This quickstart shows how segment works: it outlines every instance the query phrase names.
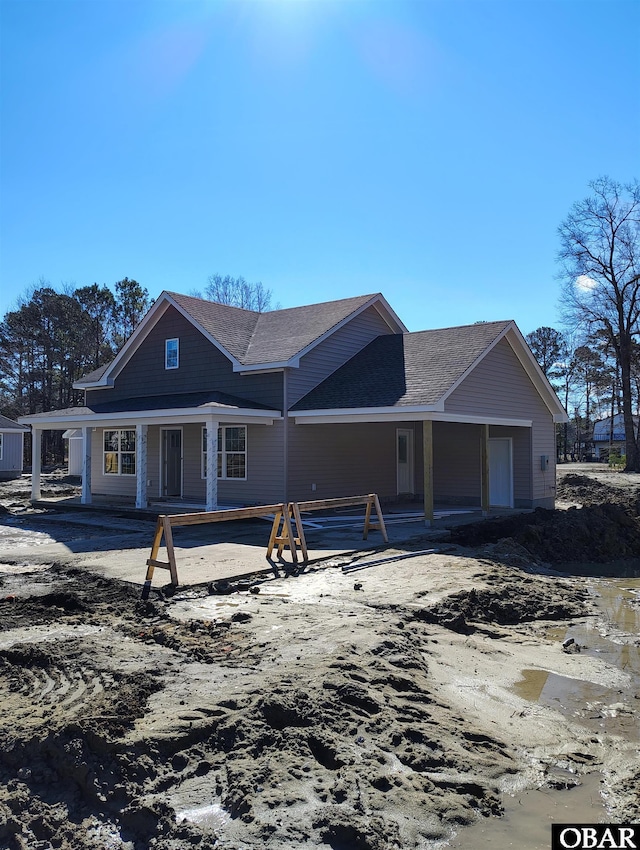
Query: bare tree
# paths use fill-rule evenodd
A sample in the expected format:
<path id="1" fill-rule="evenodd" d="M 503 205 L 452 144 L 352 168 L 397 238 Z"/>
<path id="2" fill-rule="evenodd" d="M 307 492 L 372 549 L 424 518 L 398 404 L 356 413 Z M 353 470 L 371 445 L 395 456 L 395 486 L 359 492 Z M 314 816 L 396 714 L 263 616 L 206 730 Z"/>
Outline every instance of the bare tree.
<path id="1" fill-rule="evenodd" d="M 600 331 L 614 349 L 620 369 L 626 448 L 626 471 L 640 471 L 640 453 L 632 416 L 632 367 L 634 339 L 638 334 L 638 320 L 640 316 L 640 183 L 636 180 L 632 183 L 623 185 L 607 177 L 601 177 L 589 184 L 593 194 L 583 200 L 575 203 L 566 219 L 558 229 L 561 245 L 558 257 L 561 267 L 560 276 L 563 282 L 565 320 L 574 326 L 581 326 L 590 334 Z"/>
<path id="2" fill-rule="evenodd" d="M 224 276 L 216 273 L 209 276 L 204 294 L 205 299 L 226 305 L 235 306 L 256 312 L 266 312 L 274 309 L 278 309 L 278 305 L 272 306 L 272 291 L 264 286 L 261 282 L 249 283 L 242 277 L 235 278 L 228 275 Z M 191 292 L 196 297 L 203 297 L 201 292 L 196 291 Z"/>

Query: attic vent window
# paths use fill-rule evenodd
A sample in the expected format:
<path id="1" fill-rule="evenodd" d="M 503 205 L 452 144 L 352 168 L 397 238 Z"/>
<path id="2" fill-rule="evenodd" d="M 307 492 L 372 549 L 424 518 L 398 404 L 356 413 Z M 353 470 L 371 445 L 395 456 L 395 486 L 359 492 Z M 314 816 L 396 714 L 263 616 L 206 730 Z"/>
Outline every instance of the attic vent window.
<path id="1" fill-rule="evenodd" d="M 174 338 L 165 340 L 165 369 L 177 369 L 179 366 L 179 338 Z"/>

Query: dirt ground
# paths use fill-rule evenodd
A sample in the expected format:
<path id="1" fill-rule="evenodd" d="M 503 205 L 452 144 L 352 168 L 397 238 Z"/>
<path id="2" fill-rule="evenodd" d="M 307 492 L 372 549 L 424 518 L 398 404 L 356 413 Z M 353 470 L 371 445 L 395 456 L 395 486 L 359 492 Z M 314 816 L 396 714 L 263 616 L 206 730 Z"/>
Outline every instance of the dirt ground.
<path id="1" fill-rule="evenodd" d="M 558 798 L 595 776 L 605 821 L 636 822 L 640 819 L 639 703 L 640 543 L 640 478 L 595 467 L 559 469 L 559 508 L 460 526 L 436 545 L 420 532 L 368 560 L 329 559 L 295 575 L 261 576 L 235 592 L 211 595 L 206 587 L 181 588 L 176 594 L 156 590 L 143 602 L 139 588 L 61 563 L 28 562 L 18 549 L 0 549 L 0 846 L 16 850 L 184 850 L 188 848 L 382 850 L 438 847 L 474 822 L 501 816 L 506 795 L 537 787 Z M 0 486 L 5 523 L 31 514 L 20 481 Z M 525 690 L 532 674 L 543 674 L 566 687 L 557 705 Z M 46 486 L 61 495 L 76 484 L 54 474 Z M 600 576 L 627 576 L 612 585 Z M 568 682 L 580 688 L 572 702 Z"/>

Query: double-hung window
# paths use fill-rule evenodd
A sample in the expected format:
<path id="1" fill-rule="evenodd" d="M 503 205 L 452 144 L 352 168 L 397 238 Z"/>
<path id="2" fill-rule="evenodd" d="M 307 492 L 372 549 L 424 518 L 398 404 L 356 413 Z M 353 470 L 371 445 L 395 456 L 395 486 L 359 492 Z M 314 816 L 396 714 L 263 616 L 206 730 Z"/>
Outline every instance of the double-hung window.
<path id="1" fill-rule="evenodd" d="M 227 479 L 246 480 L 247 474 L 247 439 L 246 426 L 220 426 L 218 430 L 217 475 L 219 479 Z M 206 479 L 207 457 L 207 430 L 205 426 L 202 431 L 202 477 Z"/>
<path id="2" fill-rule="evenodd" d="M 177 369 L 179 366 L 179 338 L 165 339 L 165 369 Z"/>
<path id="3" fill-rule="evenodd" d="M 103 436 L 103 474 L 136 475 L 135 430 L 117 429 L 119 430 L 105 430 Z"/>

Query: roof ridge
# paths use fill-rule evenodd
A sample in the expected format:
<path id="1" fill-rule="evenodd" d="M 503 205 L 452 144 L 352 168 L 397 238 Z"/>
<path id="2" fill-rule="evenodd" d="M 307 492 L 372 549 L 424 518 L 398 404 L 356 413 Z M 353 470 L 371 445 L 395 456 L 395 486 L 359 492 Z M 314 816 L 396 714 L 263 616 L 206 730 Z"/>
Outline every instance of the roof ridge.
<path id="1" fill-rule="evenodd" d="M 480 321 L 468 324 L 457 325 L 445 327 L 429 328 L 416 331 L 410 331 L 409 334 L 430 333 L 475 328 L 494 326 L 505 326 L 516 322 L 512 319 L 502 320 Z"/>

